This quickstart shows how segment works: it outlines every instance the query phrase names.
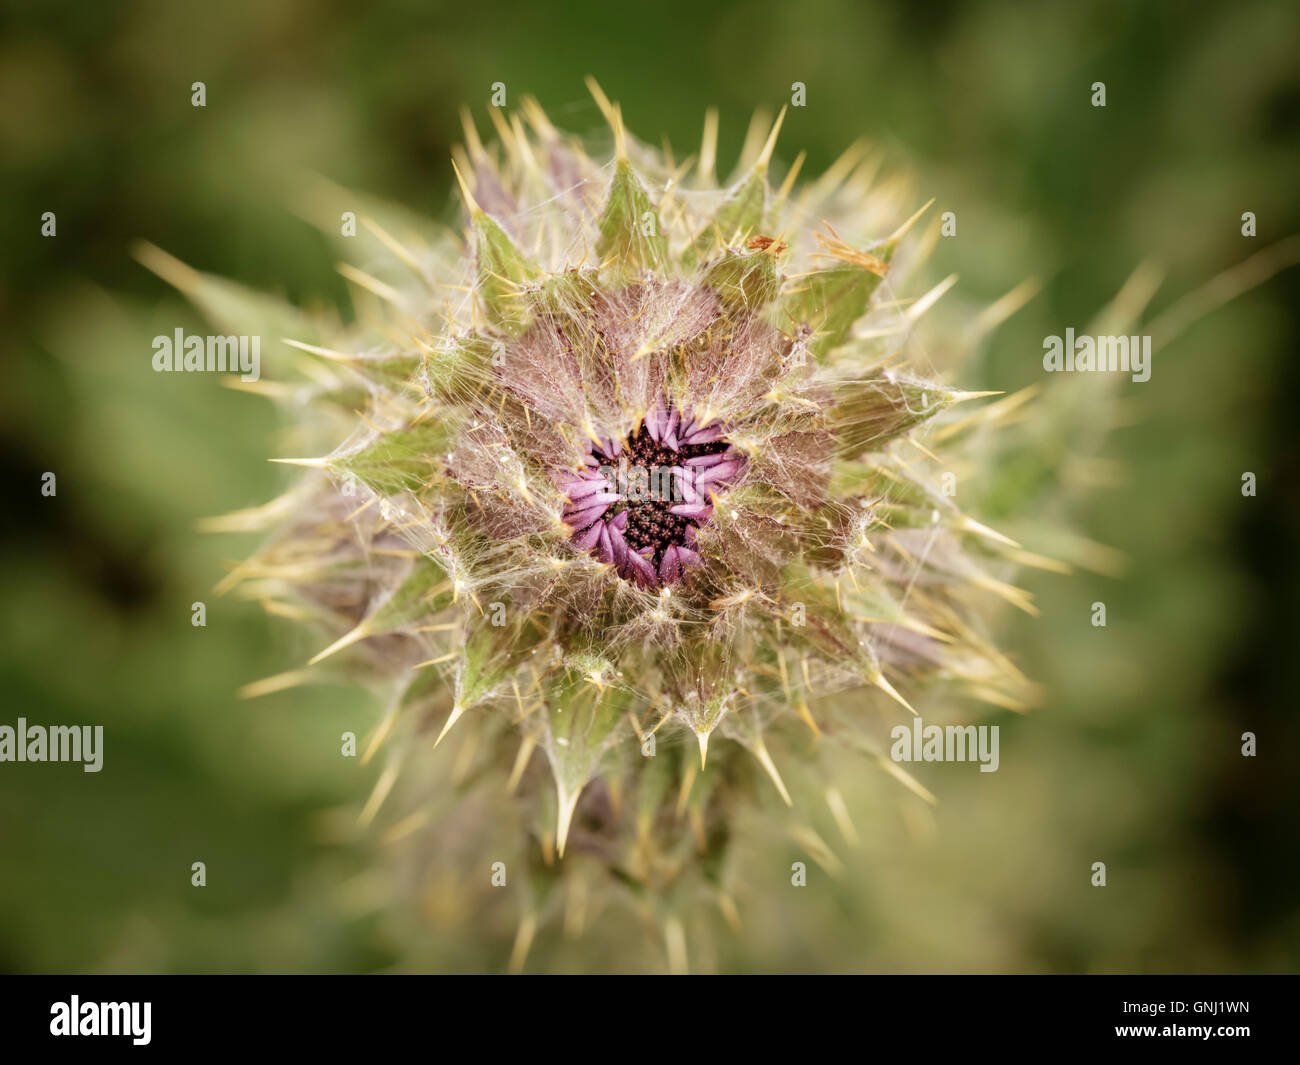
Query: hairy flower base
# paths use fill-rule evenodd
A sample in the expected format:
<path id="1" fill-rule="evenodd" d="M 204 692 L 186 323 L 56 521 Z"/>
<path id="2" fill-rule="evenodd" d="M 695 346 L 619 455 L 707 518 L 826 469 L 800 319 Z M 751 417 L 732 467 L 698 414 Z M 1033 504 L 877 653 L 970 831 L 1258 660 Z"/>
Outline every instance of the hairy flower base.
<path id="1" fill-rule="evenodd" d="M 559 484 L 569 500 L 562 517 L 572 530 L 574 544 L 614 566 L 621 576 L 648 588 L 671 584 L 703 560 L 695 549 L 697 529 L 706 524 L 712 513 L 711 497 L 729 487 L 744 470 L 745 460 L 730 446 L 718 422 L 699 419 L 671 404 L 656 405 L 626 439 L 593 442 L 579 472 L 562 476 Z"/>
<path id="2" fill-rule="evenodd" d="M 619 111 L 592 85 L 615 137 L 613 158 L 592 159 L 530 103 L 497 149 L 485 149 L 471 125 L 456 167 L 467 214 L 463 247 L 435 227 L 403 243 L 409 216 L 380 208 L 372 236 L 340 239 L 340 254 L 365 257 L 366 273 L 349 267 L 359 314 L 352 326 L 282 310 L 157 255 L 167 272 L 231 333 L 296 337 L 269 359 L 263 390 L 289 408 L 311 457 L 283 460 L 308 469 L 282 498 L 209 527 L 264 532 L 264 545 L 226 579 L 278 616 L 312 620 L 327 641 L 308 667 L 249 686 L 247 694 L 267 693 L 320 676 L 364 677 L 389 703 L 364 757 L 393 746 L 362 818 L 411 837 L 412 885 L 459 852 L 525 866 L 516 968 L 543 922 L 601 888 L 661 921 L 685 968 L 682 928 L 694 899 L 734 912 L 740 873 L 733 841 L 769 824 L 760 773 L 832 862 L 813 817 L 829 801 L 846 838 L 854 831 L 834 779 L 861 752 L 878 761 L 888 725 L 928 688 L 1014 710 L 1031 705 L 1035 689 L 988 638 L 985 610 L 992 595 L 1032 612 L 1031 598 L 1006 580 L 1032 554 L 960 510 L 946 485 L 949 468 L 988 472 L 994 501 L 1048 477 L 1036 426 L 1022 451 L 1005 448 L 992 426 L 1020 421 L 1025 394 L 949 418 L 952 405 L 977 398 L 918 371 L 927 347 L 910 339 L 918 321 L 952 283 L 908 295 L 933 239 L 903 240 L 918 219 L 905 183 L 877 181 L 875 154 L 856 150 L 816 181 L 768 183 L 779 122 L 756 124 L 732 178 L 720 185 L 711 162 L 695 173 L 627 136 Z M 961 330 L 937 337 L 955 359 L 988 333 L 956 314 Z M 522 834 L 498 818 L 475 820 L 502 791 L 513 797 Z M 318 222 L 332 239 L 351 197 L 320 206 Z M 699 159 L 716 159 L 716 124 L 707 124 Z M 891 761 L 885 768 L 922 796 L 926 790 Z M 572 843 L 577 869 L 550 870 Z M 777 765 L 795 759 L 789 787 Z M 465 741 L 449 758 L 448 735 Z"/>

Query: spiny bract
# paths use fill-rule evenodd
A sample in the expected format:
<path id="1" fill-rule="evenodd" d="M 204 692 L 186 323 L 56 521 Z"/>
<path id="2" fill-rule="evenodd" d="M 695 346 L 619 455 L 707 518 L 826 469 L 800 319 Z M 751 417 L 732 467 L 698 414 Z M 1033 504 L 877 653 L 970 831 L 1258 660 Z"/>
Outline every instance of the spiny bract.
<path id="1" fill-rule="evenodd" d="M 311 666 L 249 687 L 249 695 L 303 682 L 320 671 L 375 682 L 389 708 L 362 753 L 392 752 L 362 819 L 369 824 L 404 780 L 409 810 L 392 812 L 395 835 L 420 832 L 430 810 L 475 832 L 473 814 L 452 808 L 482 782 L 515 798 L 522 827 L 517 857 L 530 872 L 517 956 L 552 911 L 550 894 L 578 855 L 655 913 L 674 950 L 679 908 L 704 894 L 734 915 L 725 859 L 740 811 L 773 794 L 792 802 L 779 761 L 797 757 L 815 770 L 826 744 L 842 745 L 925 791 L 884 755 L 881 733 L 908 717 L 919 686 L 935 680 L 1002 708 L 1023 706 L 1027 682 L 984 636 L 978 613 L 997 595 L 1028 609 L 1024 594 L 1004 582 L 1017 545 L 960 511 L 918 429 L 937 421 L 926 442 L 959 445 L 982 405 L 944 416 L 965 394 L 934 379 L 911 329 L 949 284 L 905 300 L 898 288 L 936 236 L 903 239 L 921 215 L 903 183 L 875 183 L 875 159 L 855 149 L 815 182 L 798 185 L 798 161 L 778 184 L 768 179 L 780 122 L 755 121 L 731 183 L 715 181 L 716 116 L 711 115 L 699 157 L 681 162 L 632 141 L 615 106 L 592 88 L 614 134 L 612 161 L 597 162 L 529 101 L 519 116 L 492 114 L 500 142 L 485 149 L 470 121 L 456 170 L 467 212 L 466 242 L 380 207 L 358 211 L 370 258 L 342 267 L 360 300 L 352 327 L 265 308 L 264 328 L 290 331 L 275 380 L 242 386 L 282 400 L 299 416 L 293 445 L 307 471 L 284 497 L 213 523 L 214 528 L 272 531 L 260 551 L 224 581 L 280 614 L 312 621 L 328 633 Z M 335 229 L 360 200 L 324 186 L 309 207 Z M 815 785 L 843 825 L 848 816 L 833 778 Z M 194 291 L 197 277 L 152 251 L 158 269 Z M 205 283 L 199 299 L 220 315 L 233 290 Z"/>

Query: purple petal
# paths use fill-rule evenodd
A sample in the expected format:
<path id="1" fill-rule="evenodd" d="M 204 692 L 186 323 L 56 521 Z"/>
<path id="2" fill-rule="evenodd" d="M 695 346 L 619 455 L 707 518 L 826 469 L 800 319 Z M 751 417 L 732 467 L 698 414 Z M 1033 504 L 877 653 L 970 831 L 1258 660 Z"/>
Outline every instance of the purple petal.
<path id="1" fill-rule="evenodd" d="M 597 543 L 600 539 L 601 533 L 605 527 L 603 522 L 597 522 L 579 536 L 575 538 L 574 542 L 577 547 L 582 550 L 591 550 Z"/>
<path id="2" fill-rule="evenodd" d="M 704 427 L 697 429 L 687 436 L 682 438 L 682 442 L 686 444 L 699 444 L 713 442 L 722 439 L 724 435 L 722 427 L 714 423 L 710 423 Z"/>
<path id="3" fill-rule="evenodd" d="M 603 561 L 609 563 L 614 562 L 614 554 L 609 533 L 608 526 L 603 522 L 599 524 L 599 538 L 596 550 L 597 557 Z"/>
<path id="4" fill-rule="evenodd" d="M 697 479 L 694 469 L 686 469 L 679 467 L 672 467 L 672 474 L 677 486 L 677 492 L 681 497 L 681 501 L 688 503 L 698 502 L 701 498 L 695 487 Z"/>
<path id="5" fill-rule="evenodd" d="M 653 565 L 638 552 L 628 552 L 627 561 L 631 576 L 641 584 L 651 586 L 657 584 L 657 576 Z"/>
<path id="6" fill-rule="evenodd" d="M 606 491 L 598 492 L 585 499 L 577 502 L 566 508 L 566 510 L 575 511 L 589 508 L 599 504 L 607 506 L 619 501 L 621 497 L 617 493 Z"/>
<path id="7" fill-rule="evenodd" d="M 583 529 L 595 522 L 608 510 L 608 504 L 602 503 L 577 511 L 572 514 L 565 514 L 563 520 L 576 531 Z"/>
<path id="8" fill-rule="evenodd" d="M 626 567 L 629 550 L 625 539 L 621 531 L 612 524 L 608 524 L 607 529 L 611 552 L 615 566 L 622 572 Z"/>
<path id="9" fill-rule="evenodd" d="M 730 451 L 714 454 L 694 456 L 685 459 L 683 465 L 698 467 L 702 469 L 710 467 L 727 460 L 731 457 Z"/>
<path id="10" fill-rule="evenodd" d="M 675 545 L 670 545 L 664 552 L 659 569 L 660 578 L 665 583 L 673 582 L 681 576 L 682 569 L 679 554 L 679 548 Z"/>
<path id="11" fill-rule="evenodd" d="M 626 529 L 628 521 L 628 510 L 622 510 L 609 522 L 613 527 L 621 532 Z"/>
<path id="12" fill-rule="evenodd" d="M 703 559 L 699 553 L 687 547 L 678 547 L 678 553 L 679 559 L 684 569 L 702 565 Z"/>
<path id="13" fill-rule="evenodd" d="M 708 468 L 696 478 L 695 485 L 698 490 L 703 490 L 706 486 L 721 482 L 733 480 L 740 472 L 743 467 L 743 461 L 738 459 L 732 459 Z"/>
<path id="14" fill-rule="evenodd" d="M 651 437 L 656 442 L 660 442 L 662 429 L 661 419 L 661 412 L 657 403 L 647 413 L 645 420 L 645 428 Z"/>
<path id="15" fill-rule="evenodd" d="M 678 442 L 677 431 L 680 420 L 679 414 L 675 407 L 669 413 L 665 426 L 663 436 L 663 442 L 672 449 L 676 450 L 678 446 Z"/>
<path id="16" fill-rule="evenodd" d="M 669 512 L 684 517 L 702 521 L 712 513 L 712 507 L 708 503 L 698 502 L 680 504 L 669 507 Z"/>
<path id="17" fill-rule="evenodd" d="M 706 468 L 701 472 L 700 477 L 712 480 L 729 478 L 740 472 L 744 465 L 744 457 L 737 455 L 727 455 L 722 462 Z"/>
<path id="18" fill-rule="evenodd" d="M 603 478 L 579 480 L 566 488 L 566 493 L 570 502 L 574 503 L 587 498 L 598 492 L 608 492 L 608 486 Z"/>

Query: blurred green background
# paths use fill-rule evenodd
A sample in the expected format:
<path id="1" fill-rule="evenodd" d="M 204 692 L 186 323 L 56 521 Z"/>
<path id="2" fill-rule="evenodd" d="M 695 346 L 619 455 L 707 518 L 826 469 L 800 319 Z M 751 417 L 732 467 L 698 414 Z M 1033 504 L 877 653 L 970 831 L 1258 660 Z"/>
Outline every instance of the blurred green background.
<path id="1" fill-rule="evenodd" d="M 602 127 L 581 78 L 594 73 L 640 138 L 695 151 L 706 105 L 721 109 L 721 160 L 734 159 L 754 107 L 778 108 L 803 80 L 808 106 L 789 113 L 779 153 L 806 151 L 814 175 L 860 135 L 882 145 L 960 225 L 936 250 L 936 270 L 960 273 L 959 298 L 987 302 L 1034 274 L 1045 287 L 960 383 L 1007 391 L 1040 379 L 1041 337 L 1084 325 L 1144 261 L 1166 270 L 1155 312 L 1272 242 L 1300 232 L 1300 9 L 1293 3 L 822 3 L 496 4 L 243 0 L 207 5 L 158 0 L 98 4 L 4 0 L 0 53 L 0 174 L 4 180 L 2 441 L 8 476 L 1 562 L 3 721 L 105 724 L 105 771 L 0 763 L 0 969 L 15 971 L 503 969 L 514 927 L 498 914 L 413 919 L 364 906 L 371 851 L 332 828 L 364 799 L 378 769 L 337 756 L 340 731 L 368 729 L 378 709 L 366 693 L 317 687 L 245 703 L 236 687 L 296 665 L 314 647 L 291 625 L 211 592 L 248 540 L 195 533 L 197 519 L 266 501 L 282 485 L 273 408 L 202 375 L 157 376 L 148 368 L 154 334 L 208 331 L 182 299 L 128 255 L 143 237 L 190 264 L 308 304 L 348 306 L 325 241 L 291 211 L 304 171 L 451 220 L 450 152 L 466 104 L 484 129 L 491 83 L 538 97 L 558 126 L 586 135 Z M 1128 556 L 1123 578 L 1026 576 L 1044 614 L 1012 622 L 1006 645 L 1049 697 L 1027 718 L 1002 715 L 1002 769 L 990 778 L 961 765 L 918 768 L 941 802 L 932 816 L 900 817 L 893 802 L 855 810 L 864 847 L 821 894 L 752 893 L 743 936 L 722 938 L 710 965 L 726 970 L 1083 971 L 1294 971 L 1300 963 L 1300 744 L 1295 693 L 1300 513 L 1296 500 L 1298 271 L 1290 270 L 1202 319 L 1157 356 L 1150 383 L 1124 386 L 1129 424 L 1109 441 L 1110 471 L 1075 516 L 1080 530 Z M 664 968 L 662 948 L 623 941 L 617 931 L 582 945 L 538 944 L 538 968 Z M 208 863 L 208 888 L 188 886 L 194 860 Z M 1242 731 L 1258 733 L 1259 757 L 1240 757 Z M 1109 886 L 1090 887 L 1090 864 L 1107 862 Z M 1108 628 L 1088 624 L 1093 601 L 1107 602 Z M 1107 83 L 1107 108 L 1089 106 L 1092 82 Z M 207 83 L 207 108 L 190 106 L 191 82 Z M 57 212 L 57 238 L 41 238 L 42 212 Z M 42 472 L 58 474 L 57 497 L 40 496 Z M 1240 495 L 1245 470 L 1259 475 L 1258 497 Z M 196 600 L 208 603 L 207 628 L 189 624 Z M 1239 233 L 1245 210 L 1259 217 L 1255 240 Z"/>

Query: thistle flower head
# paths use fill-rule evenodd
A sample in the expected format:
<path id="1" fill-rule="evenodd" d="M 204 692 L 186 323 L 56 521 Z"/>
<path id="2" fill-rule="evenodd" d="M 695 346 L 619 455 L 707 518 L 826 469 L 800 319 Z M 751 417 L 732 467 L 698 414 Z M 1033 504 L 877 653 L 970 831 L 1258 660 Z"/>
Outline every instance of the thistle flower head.
<path id="1" fill-rule="evenodd" d="M 390 705 L 369 749 L 393 748 L 395 770 L 425 733 L 440 744 L 459 727 L 478 778 L 515 794 L 521 814 L 520 860 L 545 866 L 575 846 L 620 882 L 669 898 L 671 886 L 694 874 L 725 895 L 724 858 L 739 808 L 768 794 L 793 798 L 771 748 L 800 747 L 815 767 L 821 738 L 877 758 L 880 722 L 910 709 L 904 691 L 938 681 L 999 706 L 1019 706 L 1024 680 L 985 637 L 978 616 L 992 594 L 1029 606 L 1003 579 L 1011 542 L 964 515 L 940 485 L 941 467 L 919 430 L 939 418 L 937 437 L 958 442 L 975 419 L 944 419 L 952 405 L 971 397 L 936 380 L 910 345 L 914 323 L 947 287 L 903 296 L 909 267 L 925 258 L 926 239 L 904 240 L 919 215 L 902 185 L 874 183 L 874 161 L 857 151 L 812 183 L 769 182 L 779 123 L 755 125 L 734 179 L 717 183 L 712 122 L 694 166 L 633 142 L 616 107 L 595 90 L 615 137 L 612 157 L 602 162 L 555 129 L 535 104 L 498 123 L 499 143 L 487 149 L 471 123 L 456 162 L 465 208 L 464 242 L 422 232 L 379 208 L 365 213 L 372 251 L 345 269 L 361 300 L 356 326 L 301 320 L 273 393 L 295 411 L 299 446 L 319 448 L 301 479 L 277 503 L 229 520 L 226 527 L 270 530 L 263 548 L 230 579 L 280 613 L 308 619 L 328 633 L 313 669 L 345 669 L 380 685 Z M 355 202 L 333 188 L 320 196 L 330 226 Z M 371 820 L 394 792 L 387 772 L 363 815 Z"/>

